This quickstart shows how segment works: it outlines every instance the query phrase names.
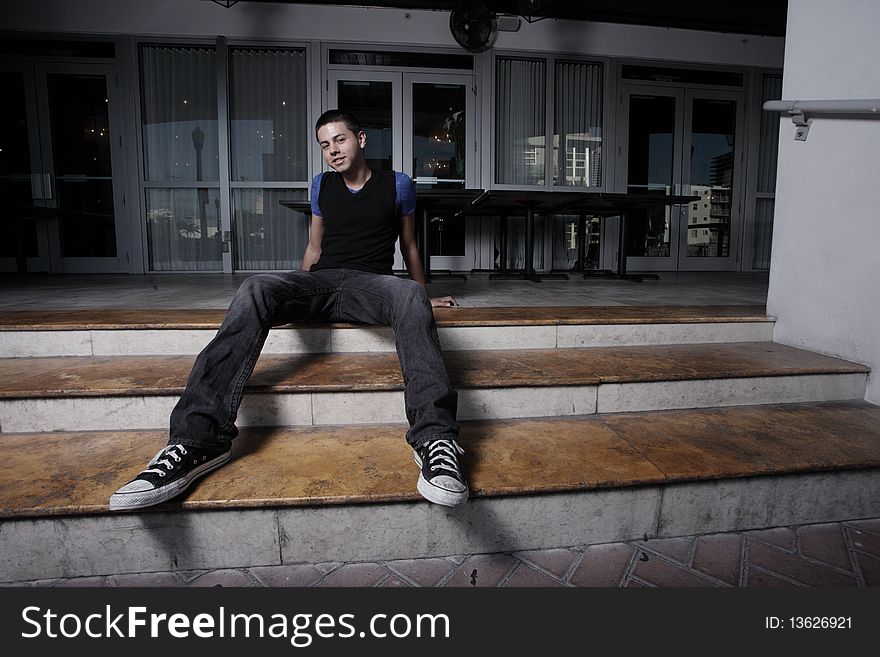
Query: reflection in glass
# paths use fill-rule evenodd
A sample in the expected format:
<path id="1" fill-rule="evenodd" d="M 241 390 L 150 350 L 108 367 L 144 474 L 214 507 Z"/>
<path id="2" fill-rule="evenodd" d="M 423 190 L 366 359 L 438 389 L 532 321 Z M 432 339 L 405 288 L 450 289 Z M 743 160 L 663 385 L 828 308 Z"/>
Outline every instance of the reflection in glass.
<path id="1" fill-rule="evenodd" d="M 779 119 L 774 113 L 762 112 L 758 144 L 758 166 L 756 192 L 765 196 L 755 199 L 755 228 L 752 253 L 752 268 L 765 270 L 769 269 L 771 252 L 778 151 Z M 782 79 L 780 75 L 768 74 L 763 76 L 761 102 L 781 99 Z"/>
<path id="2" fill-rule="evenodd" d="M 3 200 L 3 238 L 0 242 L 0 257 L 21 258 L 38 256 L 37 236 L 30 177 L 31 165 L 23 74 L 16 72 L 1 72 L 0 81 L 5 94 L 5 101 L 0 104 L 0 196 Z"/>
<path id="3" fill-rule="evenodd" d="M 142 86 L 141 90 L 145 176 L 147 181 L 219 181 L 216 64 L 216 54 L 212 48 L 146 46 L 141 50 Z"/>
<path id="4" fill-rule="evenodd" d="M 146 190 L 147 229 L 150 270 L 155 271 L 202 271 L 222 269 L 219 190 L 213 189 L 176 188 L 170 189 L 150 188 Z"/>
<path id="5" fill-rule="evenodd" d="M 5 101 L 0 104 L 0 176 L 16 175 L 21 176 L 28 176 L 31 172 L 31 163 L 28 139 L 28 132 L 23 75 L 19 73 L 7 72 L 0 72 L 0 86 L 4 91 Z"/>
<path id="6" fill-rule="evenodd" d="M 734 144 L 736 105 L 734 101 L 695 99 L 693 104 L 691 136 L 690 177 L 690 194 L 700 196 L 700 200 L 688 205 L 688 222 L 687 255 L 691 257 L 727 257 L 729 253 L 729 234 L 734 163 Z"/>
<path id="7" fill-rule="evenodd" d="M 231 172 L 233 181 L 306 181 L 308 177 L 308 140 L 310 136 L 307 102 L 307 71 L 305 50 L 278 49 L 236 48 L 231 50 L 230 83 L 230 126 Z"/>
<path id="8" fill-rule="evenodd" d="M 663 195 L 670 195 L 672 191 L 674 158 L 675 98 L 668 96 L 654 96 L 632 95 L 630 101 L 627 189 L 629 193 L 647 193 Z M 626 238 L 626 252 L 628 256 L 643 257 L 668 257 L 670 253 L 671 223 L 671 208 L 665 207 L 655 209 L 630 211 L 627 215 Z"/>
<path id="9" fill-rule="evenodd" d="M 279 200 L 304 200 L 308 198 L 307 190 L 261 189 L 234 189 L 233 194 L 233 222 L 235 241 L 234 268 L 238 270 L 291 270 L 300 268 L 309 233 L 309 216 L 289 209 L 279 204 Z"/>
<path id="10" fill-rule="evenodd" d="M 761 112 L 761 117 L 758 150 L 759 154 L 758 160 L 757 192 L 775 193 L 776 181 L 780 121 L 777 113 L 767 112 Z M 771 100 L 780 100 L 782 93 L 782 78 L 778 75 L 765 75 L 762 84 L 762 103 Z"/>
<path id="11" fill-rule="evenodd" d="M 110 154 L 110 137 L 107 91 L 104 76 L 73 75 L 51 74 L 47 79 L 54 162 L 56 176 L 89 176 L 112 177 Z"/>
<path id="12" fill-rule="evenodd" d="M 392 96 L 392 83 L 379 81 L 349 81 L 338 81 L 338 108 L 351 112 L 359 119 L 367 137 L 365 155 L 368 167 L 377 170 L 393 170 Z"/>
<path id="13" fill-rule="evenodd" d="M 111 141 L 106 80 L 104 76 L 69 74 L 49 74 L 47 78 L 50 120 L 57 195 L 57 211 L 61 257 L 115 257 L 117 253 L 111 166 Z"/>
<path id="14" fill-rule="evenodd" d="M 112 180 L 83 180 L 79 181 L 61 180 L 57 185 L 58 203 L 57 210 L 61 250 L 62 257 L 115 257 L 117 253 L 112 184 Z"/>
<path id="15" fill-rule="evenodd" d="M 464 85 L 414 83 L 412 87 L 413 109 L 412 125 L 413 139 L 413 176 L 417 184 L 426 184 L 436 188 L 463 188 L 465 183 L 465 139 L 466 121 L 465 117 L 466 89 Z"/>
<path id="16" fill-rule="evenodd" d="M 466 86 L 459 84 L 444 84 L 412 83 L 413 177 L 418 186 L 435 189 L 464 188 L 465 184 Z M 461 256 L 465 254 L 466 229 L 464 217 L 441 215 L 429 219 L 429 254 L 439 256 Z"/>
<path id="17" fill-rule="evenodd" d="M 495 181 L 500 184 L 539 185 L 545 182 L 545 154 L 546 136 L 545 113 L 546 91 L 546 65 L 544 60 L 530 60 L 499 57 L 497 61 L 496 86 Z"/>
<path id="18" fill-rule="evenodd" d="M 754 248 L 752 266 L 756 269 L 769 269 L 772 246 L 772 233 L 774 217 L 774 198 L 757 198 L 756 203 Z"/>
<path id="19" fill-rule="evenodd" d="M 552 252 L 552 269 L 557 270 L 574 270 L 578 260 L 581 237 L 579 233 L 579 217 L 575 215 L 557 215 L 550 218 L 553 235 L 551 240 Z M 602 222 L 600 218 L 587 216 L 585 220 L 583 252 L 584 256 L 583 266 L 585 270 L 598 268 L 599 263 L 600 237 Z"/>
<path id="20" fill-rule="evenodd" d="M 35 214 L 38 210 L 34 206 L 30 181 L 17 181 L 0 178 L 0 196 L 3 200 L 3 238 L 0 242 L 0 257 L 38 257 L 38 246 Z"/>
<path id="21" fill-rule="evenodd" d="M 598 64 L 559 61 L 556 65 L 555 88 L 555 120 L 553 168 L 553 185 L 592 187 L 601 187 L 602 119 L 603 96 L 602 89 L 602 66 Z"/>

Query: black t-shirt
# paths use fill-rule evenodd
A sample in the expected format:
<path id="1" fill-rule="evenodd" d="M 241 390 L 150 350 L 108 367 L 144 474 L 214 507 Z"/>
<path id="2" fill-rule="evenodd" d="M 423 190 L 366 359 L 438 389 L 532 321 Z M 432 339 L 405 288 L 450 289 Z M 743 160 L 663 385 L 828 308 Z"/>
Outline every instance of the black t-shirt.
<path id="1" fill-rule="evenodd" d="M 394 172 L 373 170 L 370 177 L 361 189 L 355 192 L 348 189 L 341 174 L 329 171 L 322 176 L 318 200 L 324 227 L 320 259 L 312 265 L 311 270 L 334 268 L 348 268 L 380 274 L 392 275 L 395 247 L 399 235 L 400 223 L 397 210 L 396 178 Z"/>

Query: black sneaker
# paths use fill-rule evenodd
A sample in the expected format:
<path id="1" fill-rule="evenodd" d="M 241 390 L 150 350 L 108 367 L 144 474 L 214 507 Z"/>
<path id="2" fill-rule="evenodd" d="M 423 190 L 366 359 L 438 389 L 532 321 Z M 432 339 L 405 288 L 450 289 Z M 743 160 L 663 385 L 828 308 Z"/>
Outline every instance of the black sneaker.
<path id="1" fill-rule="evenodd" d="M 231 449 L 224 452 L 210 451 L 199 448 L 187 447 L 179 443 L 162 448 L 148 463 L 148 468 L 144 470 L 134 479 L 117 490 L 110 498 L 109 506 L 110 510 L 128 510 L 142 508 L 158 504 L 174 497 L 186 490 L 193 481 L 227 462 L 231 454 Z"/>
<path id="2" fill-rule="evenodd" d="M 445 506 L 455 506 L 467 500 L 469 495 L 468 487 L 461 473 L 457 459 L 457 454 L 463 454 L 464 450 L 453 439 L 438 439 L 424 444 L 413 452 L 415 462 L 422 468 L 417 485 L 418 492 L 427 500 Z"/>

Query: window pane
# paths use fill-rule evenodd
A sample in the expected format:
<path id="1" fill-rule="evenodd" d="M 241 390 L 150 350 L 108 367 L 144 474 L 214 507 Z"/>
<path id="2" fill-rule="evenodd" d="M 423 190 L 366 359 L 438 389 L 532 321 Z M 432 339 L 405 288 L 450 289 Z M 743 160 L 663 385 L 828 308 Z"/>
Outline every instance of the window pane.
<path id="1" fill-rule="evenodd" d="M 355 51 L 335 49 L 330 49 L 329 54 L 329 64 L 368 66 L 388 66 L 434 68 L 473 70 L 474 57 L 469 55 L 455 55 L 435 53 L 412 53 L 393 51 L 367 51 L 359 50 Z"/>
<path id="2" fill-rule="evenodd" d="M 142 50 L 142 111 L 145 175 L 147 181 L 219 181 L 216 69 L 216 54 L 211 48 L 146 46 Z"/>
<path id="3" fill-rule="evenodd" d="M 545 145 L 546 141 L 545 120 L 545 88 L 546 68 L 544 60 L 531 60 L 499 58 L 497 62 L 496 81 L 496 115 L 495 182 L 502 184 L 535 185 L 543 184 L 545 179 Z"/>
<path id="4" fill-rule="evenodd" d="M 56 175 L 97 176 L 112 177 L 108 103 L 106 81 L 104 75 L 52 74 L 47 77 L 53 155 Z"/>
<path id="5" fill-rule="evenodd" d="M 688 217 L 689 231 L 687 253 L 688 257 L 727 257 L 729 253 L 730 223 L 734 165 L 736 117 L 736 103 L 732 101 L 694 99 L 691 130 L 690 169 L 690 194 L 701 196 L 701 201 L 689 206 Z"/>
<path id="6" fill-rule="evenodd" d="M 220 198 L 218 190 L 185 188 L 163 189 L 146 189 L 146 200 L 150 270 L 155 271 L 206 271 L 222 269 L 221 236 L 219 225 Z"/>
<path id="7" fill-rule="evenodd" d="M 554 156 L 553 179 L 554 185 L 568 185 L 590 187 L 601 187 L 602 119 L 603 96 L 602 89 L 602 65 L 572 62 L 557 62 L 556 68 Z"/>
<path id="8" fill-rule="evenodd" d="M 233 194 L 233 220 L 235 240 L 235 270 L 291 270 L 300 268 L 309 232 L 309 215 L 297 212 L 280 205 L 280 200 L 304 200 L 308 198 L 307 190 L 261 189 L 234 189 Z"/>
<path id="9" fill-rule="evenodd" d="M 467 91 L 465 85 L 447 84 L 413 83 L 412 88 L 413 107 L 412 111 L 413 169 L 414 178 L 417 184 L 428 184 L 435 188 L 463 188 L 465 184 L 465 144 L 466 124 L 465 111 Z"/>
<path id="10" fill-rule="evenodd" d="M 56 178 L 61 257 L 116 257 L 117 253 L 113 195 L 109 119 L 106 79 L 104 75 L 50 74 L 47 78 L 52 151 Z"/>
<path id="11" fill-rule="evenodd" d="M 705 84 L 705 85 L 743 87 L 743 75 L 738 73 L 698 69 L 687 69 L 667 67 L 630 65 L 623 65 L 621 77 L 626 80 L 643 80 L 666 83 Z"/>
<path id="12" fill-rule="evenodd" d="M 760 129 L 759 144 L 758 179 L 757 191 L 774 193 L 776 182 L 779 129 L 780 125 L 780 115 L 775 112 L 762 112 Z M 781 76 L 773 75 L 765 75 L 763 80 L 761 103 L 771 100 L 781 100 L 782 82 Z"/>
<path id="13" fill-rule="evenodd" d="M 0 72 L 0 88 L 6 89 L 4 93 L 6 100 L 0 104 L 0 175 L 13 175 L 26 176 L 31 173 L 30 154 L 23 74 L 15 72 Z"/>
<path id="14" fill-rule="evenodd" d="M 660 195 L 669 195 L 672 189 L 674 168 L 675 97 L 630 95 L 630 104 L 627 190 L 631 193 L 654 193 Z M 626 252 L 628 256 L 645 257 L 666 257 L 670 256 L 671 219 L 669 206 L 649 209 L 636 209 L 627 214 L 627 237 Z"/>
<path id="15" fill-rule="evenodd" d="M 310 133 L 307 103 L 307 64 L 304 50 L 282 49 L 233 49 L 231 55 L 230 104 L 232 164 L 232 179 L 238 181 L 306 181 L 308 177 L 308 146 Z"/>
<path id="16" fill-rule="evenodd" d="M 0 257 L 38 257 L 37 224 L 36 214 L 40 210 L 34 207 L 30 182 L 18 181 L 0 178 L 0 195 L 3 199 L 4 207 L 2 228 L 3 232 L 3 238 L 0 242 Z"/>
<path id="17" fill-rule="evenodd" d="M 117 256 L 116 239 L 116 229 L 113 205 L 112 180 L 61 181 L 57 183 L 59 227 L 60 231 L 61 253 L 62 257 L 113 257 Z"/>
<path id="18" fill-rule="evenodd" d="M 367 137 L 365 156 L 368 165 L 371 169 L 391 171 L 393 167 L 393 131 L 392 126 L 393 106 L 392 83 L 379 81 L 363 81 L 342 80 L 338 81 L 338 107 L 354 114 L 358 118 Z"/>
<path id="19" fill-rule="evenodd" d="M 758 198 L 756 202 L 756 212 L 752 267 L 756 269 L 769 270 L 770 261 L 772 242 L 772 234 L 774 214 L 774 199 L 766 198 Z"/>
<path id="20" fill-rule="evenodd" d="M 31 165 L 24 82 L 23 74 L 18 72 L 0 72 L 0 84 L 5 91 L 5 102 L 0 103 L 0 196 L 3 200 L 2 224 L 3 238 L 0 242 L 0 257 L 36 257 L 38 253 L 35 212 L 30 179 Z"/>
<path id="21" fill-rule="evenodd" d="M 552 268 L 559 270 L 573 270 L 578 263 L 579 249 L 583 250 L 584 259 L 583 266 L 585 270 L 598 268 L 600 240 L 601 219 L 597 217 L 586 217 L 583 230 L 584 235 L 580 234 L 579 216 L 575 215 L 557 215 L 549 219 L 551 223 Z"/>

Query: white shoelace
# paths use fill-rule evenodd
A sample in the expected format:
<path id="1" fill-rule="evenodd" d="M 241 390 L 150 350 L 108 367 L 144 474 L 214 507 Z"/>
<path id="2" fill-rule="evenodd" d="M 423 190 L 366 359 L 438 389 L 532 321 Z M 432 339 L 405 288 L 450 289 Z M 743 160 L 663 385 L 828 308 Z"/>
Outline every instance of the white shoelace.
<path id="1" fill-rule="evenodd" d="M 183 459 L 180 457 L 188 453 L 185 447 L 179 443 L 173 445 L 169 445 L 161 449 L 149 462 L 147 466 L 164 465 L 167 471 L 171 471 L 174 466 L 168 458 L 170 456 L 175 462 L 179 463 Z M 141 472 L 140 474 L 155 473 L 162 477 L 166 476 L 166 472 L 158 468 L 148 467 L 149 468 Z"/>
<path id="2" fill-rule="evenodd" d="M 431 471 L 442 469 L 453 472 L 457 478 L 461 478 L 457 462 L 457 458 L 456 454 L 464 454 L 464 450 L 459 446 L 455 440 L 441 439 L 430 443 L 427 456 L 430 466 Z"/>

